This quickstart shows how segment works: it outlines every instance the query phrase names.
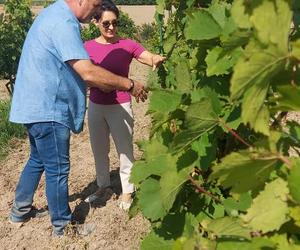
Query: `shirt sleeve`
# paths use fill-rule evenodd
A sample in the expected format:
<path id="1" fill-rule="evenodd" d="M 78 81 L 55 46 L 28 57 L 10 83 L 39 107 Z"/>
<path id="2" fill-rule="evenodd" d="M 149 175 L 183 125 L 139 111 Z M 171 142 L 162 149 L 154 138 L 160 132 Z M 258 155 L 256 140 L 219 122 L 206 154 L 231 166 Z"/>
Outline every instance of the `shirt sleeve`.
<path id="1" fill-rule="evenodd" d="M 61 22 L 55 26 L 52 37 L 53 43 L 56 50 L 62 61 L 66 62 L 67 61 L 77 59 L 89 59 L 89 56 L 87 52 L 84 47 L 83 42 L 81 38 L 79 24 L 72 20 L 68 19 L 63 22 Z"/>
<path id="2" fill-rule="evenodd" d="M 140 44 L 135 41 L 131 40 L 129 40 L 131 51 L 132 54 L 134 58 L 137 58 L 135 59 L 139 58 L 139 57 L 142 53 L 143 52 L 145 51 L 145 48 Z"/>

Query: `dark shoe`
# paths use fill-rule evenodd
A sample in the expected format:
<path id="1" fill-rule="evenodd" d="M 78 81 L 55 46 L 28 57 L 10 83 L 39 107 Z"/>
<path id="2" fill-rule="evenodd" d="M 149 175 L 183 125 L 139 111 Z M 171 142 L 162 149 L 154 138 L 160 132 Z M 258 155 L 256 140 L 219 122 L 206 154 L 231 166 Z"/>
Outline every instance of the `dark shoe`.
<path id="1" fill-rule="evenodd" d="M 10 224 L 15 226 L 18 228 L 22 227 L 24 223 L 28 221 L 32 218 L 40 218 L 48 215 L 49 214 L 48 207 L 40 208 L 42 209 L 37 209 L 36 207 L 32 206 L 30 212 L 25 215 L 24 218 L 20 219 L 21 218 L 14 218 L 11 214 L 9 217 L 9 222 Z"/>
<path id="2" fill-rule="evenodd" d="M 110 187 L 107 187 L 103 188 L 98 188 L 96 192 L 88 196 L 84 201 L 87 203 L 91 203 L 95 201 L 100 198 L 102 198 L 106 200 L 110 198 L 112 196 L 113 192 L 111 188 Z"/>
<path id="3" fill-rule="evenodd" d="M 48 206 L 47 206 L 40 209 L 35 208 L 37 207 L 32 206 L 32 208 L 30 212 L 29 211 L 30 217 L 31 218 L 39 218 L 49 215 Z"/>

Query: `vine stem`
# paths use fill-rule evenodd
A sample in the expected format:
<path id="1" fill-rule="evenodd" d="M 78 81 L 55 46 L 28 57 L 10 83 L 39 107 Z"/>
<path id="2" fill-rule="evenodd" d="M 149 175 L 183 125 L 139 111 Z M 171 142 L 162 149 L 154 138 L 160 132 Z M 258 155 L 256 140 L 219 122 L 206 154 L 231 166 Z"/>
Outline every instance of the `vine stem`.
<path id="1" fill-rule="evenodd" d="M 282 120 L 285 119 L 288 113 L 289 112 L 280 112 L 278 116 L 275 119 L 271 125 L 271 128 L 274 128 L 281 123 Z"/>
<path id="2" fill-rule="evenodd" d="M 251 147 L 251 145 L 244 140 L 244 139 L 239 136 L 239 134 L 238 134 L 223 121 L 220 119 L 221 122 L 226 129 L 239 141 L 245 145 L 249 147 Z"/>
<path id="3" fill-rule="evenodd" d="M 189 179 L 191 182 L 196 188 L 199 192 L 205 194 L 210 197 L 215 201 L 219 203 L 221 203 L 221 200 L 208 191 L 203 188 L 204 187 L 199 186 L 197 182 L 190 176 L 189 175 Z"/>
<path id="4" fill-rule="evenodd" d="M 297 147 L 291 146 L 294 151 L 298 154 L 299 157 L 300 155 L 300 151 L 296 148 Z"/>
<path id="5" fill-rule="evenodd" d="M 287 165 L 288 169 L 291 170 L 292 168 L 292 164 L 289 159 L 288 159 L 285 157 L 281 155 L 279 155 L 278 158 L 280 160 Z"/>

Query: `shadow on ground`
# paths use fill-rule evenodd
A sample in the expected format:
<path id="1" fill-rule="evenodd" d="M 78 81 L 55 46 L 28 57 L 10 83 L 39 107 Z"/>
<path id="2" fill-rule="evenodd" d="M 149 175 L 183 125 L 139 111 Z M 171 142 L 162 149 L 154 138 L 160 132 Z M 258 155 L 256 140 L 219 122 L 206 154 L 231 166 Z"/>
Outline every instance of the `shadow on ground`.
<path id="1" fill-rule="evenodd" d="M 113 192 L 112 194 L 102 197 L 91 203 L 88 203 L 84 201 L 85 198 L 96 191 L 97 189 L 97 185 L 96 180 L 95 180 L 87 185 L 80 193 L 75 193 L 69 196 L 69 202 L 72 202 L 79 199 L 81 201 L 80 202 L 75 208 L 72 215 L 72 220 L 76 222 L 76 223 L 83 224 L 85 221 L 89 213 L 91 208 L 98 208 L 103 207 L 105 206 L 107 201 L 111 199 L 112 197 L 117 199 L 118 197 L 121 193 L 122 188 L 121 187 L 121 182 L 119 174 L 119 169 L 115 169 L 110 172 L 111 188 Z"/>

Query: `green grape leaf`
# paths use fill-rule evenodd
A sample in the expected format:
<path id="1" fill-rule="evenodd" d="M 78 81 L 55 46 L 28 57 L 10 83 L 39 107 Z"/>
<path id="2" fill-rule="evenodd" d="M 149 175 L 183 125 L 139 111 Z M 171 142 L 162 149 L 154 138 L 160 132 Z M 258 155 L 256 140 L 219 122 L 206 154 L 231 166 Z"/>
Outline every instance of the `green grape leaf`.
<path id="1" fill-rule="evenodd" d="M 269 84 L 267 83 L 265 84 L 258 84 L 254 85 L 247 90 L 242 101 L 242 119 L 245 124 L 249 123 L 252 128 L 256 131 L 266 135 L 270 135 L 269 129 L 269 125 L 270 115 L 268 110 L 264 103 L 269 88 Z"/>
<path id="2" fill-rule="evenodd" d="M 151 117 L 152 125 L 150 133 L 150 137 L 152 137 L 155 132 L 160 129 L 163 125 L 164 124 L 169 120 L 169 114 L 167 113 L 161 113 L 158 111 L 150 111 L 148 110 L 149 113 L 151 113 Z"/>
<path id="3" fill-rule="evenodd" d="M 187 221 L 186 220 L 185 212 L 183 211 L 181 212 L 173 212 L 169 213 L 164 217 L 156 231 L 157 234 L 166 239 L 170 239 L 170 238 L 174 239 L 182 235 L 185 226 Z"/>
<path id="4" fill-rule="evenodd" d="M 192 81 L 189 67 L 188 63 L 186 59 L 182 59 L 175 68 L 175 77 L 177 84 L 177 89 L 182 91 L 184 92 L 188 92 L 192 87 Z"/>
<path id="5" fill-rule="evenodd" d="M 201 249 L 205 250 L 212 249 L 216 249 L 216 242 L 210 241 L 209 239 L 193 235 L 194 236 L 188 237 L 181 237 L 175 240 L 177 241 L 175 242 L 172 250 L 184 250 L 195 249 L 199 249 L 199 242 L 201 242 Z"/>
<path id="6" fill-rule="evenodd" d="M 246 239 L 250 239 L 250 229 L 242 225 L 243 224 L 241 220 L 237 218 L 225 217 L 213 220 L 208 224 L 207 229 L 212 232 L 217 236 L 219 237 L 223 237 L 225 236 L 226 238 L 231 237 L 235 237 L 237 238 L 241 237 Z"/>
<path id="7" fill-rule="evenodd" d="M 139 185 L 140 182 L 144 180 L 151 175 L 154 171 L 152 168 L 151 172 L 148 168 L 148 164 L 146 162 L 142 161 L 137 161 L 135 162 L 134 163 L 131 171 L 130 180 L 129 178 L 130 183 L 132 183 L 136 185 Z M 160 171 L 160 167 L 159 165 L 159 169 Z"/>
<path id="8" fill-rule="evenodd" d="M 210 139 L 208 134 L 206 133 L 204 133 L 198 140 L 192 143 L 191 147 L 196 153 L 197 151 L 197 155 L 200 156 L 200 168 L 204 170 L 206 170 L 209 168 L 212 161 L 215 160 L 216 156 L 216 144 Z"/>
<path id="9" fill-rule="evenodd" d="M 194 5 L 192 4 L 194 4 L 196 0 L 187 0 L 185 1 L 187 6 L 190 7 Z"/>
<path id="10" fill-rule="evenodd" d="M 237 0 L 235 1 L 234 1 L 231 9 L 231 13 L 233 18 L 235 22 L 238 27 L 243 29 L 247 29 L 251 28 L 250 16 L 246 13 L 246 8 L 244 4 L 244 0 Z"/>
<path id="11" fill-rule="evenodd" d="M 237 99 L 241 97 L 248 89 L 254 85 L 260 85 L 258 86 L 268 85 L 272 77 L 277 74 L 282 70 L 284 70 L 285 64 L 287 58 L 287 54 L 282 54 L 277 48 L 273 46 L 269 46 L 268 48 L 261 48 L 258 44 L 253 42 L 248 45 L 245 51 L 245 56 L 240 59 L 234 68 L 234 72 L 231 81 L 231 95 L 232 99 Z M 252 99 L 256 100 L 255 95 Z"/>
<path id="12" fill-rule="evenodd" d="M 132 171 L 130 178 L 130 182 L 135 183 L 133 184 L 137 185 L 141 182 L 147 178 L 152 175 L 156 175 L 161 176 L 163 172 L 167 171 L 166 170 L 166 166 L 167 166 L 172 163 L 173 163 L 169 155 L 161 155 L 155 156 L 154 154 L 153 159 L 152 159 L 148 162 L 143 161 L 139 161 L 135 162 Z"/>
<path id="13" fill-rule="evenodd" d="M 272 232 L 270 231 L 278 230 L 288 219 L 287 215 L 289 211 L 287 203 L 287 196 L 289 192 L 286 182 L 282 178 L 278 178 L 273 181 L 269 183 L 267 183 L 264 190 L 260 192 L 258 196 L 253 200 L 252 206 L 248 209 L 246 214 L 240 217 L 254 230 L 259 231 L 263 233 Z M 267 204 L 271 204 L 274 209 L 270 209 L 270 208 Z"/>
<path id="14" fill-rule="evenodd" d="M 164 11 L 166 7 L 166 5 L 165 0 L 156 0 L 156 5 L 157 3 L 156 8 L 156 12 L 161 15 L 164 15 Z"/>
<path id="15" fill-rule="evenodd" d="M 214 219 L 216 219 L 224 217 L 225 211 L 224 206 L 220 204 L 214 204 L 214 206 L 212 210 L 214 210 L 211 213 Z"/>
<path id="16" fill-rule="evenodd" d="M 147 178 L 140 186 L 140 190 L 138 194 L 139 205 L 144 216 L 152 220 L 156 220 L 161 218 L 165 216 L 167 212 L 164 208 L 160 193 L 160 188 L 159 181 L 152 178 Z"/>
<path id="17" fill-rule="evenodd" d="M 185 148 L 198 139 L 200 136 L 214 128 L 219 122 L 218 115 L 215 110 L 216 106 L 212 104 L 211 100 L 207 98 L 203 98 L 201 101 L 191 104 L 188 109 L 186 113 L 185 125 L 187 129 L 186 129 L 175 136 L 174 140 L 171 147 L 173 151 L 181 150 Z M 207 112 L 198 112 L 204 110 Z"/>
<path id="18" fill-rule="evenodd" d="M 198 55 L 199 55 L 200 50 L 197 46 L 196 48 L 190 49 L 189 52 L 190 56 L 189 63 L 191 70 L 197 70 L 197 68 L 199 61 Z"/>
<path id="19" fill-rule="evenodd" d="M 241 54 L 241 49 L 239 48 L 234 50 L 227 53 L 220 47 L 214 47 L 212 50 L 208 51 L 207 57 L 205 59 L 207 66 L 206 73 L 207 71 L 207 76 L 228 74 L 230 73 L 229 69 L 233 67 L 239 58 Z"/>
<path id="20" fill-rule="evenodd" d="M 153 175 L 161 176 L 163 173 L 169 169 L 169 166 L 173 166 L 177 164 L 176 163 L 177 158 L 172 157 L 170 154 L 167 154 L 168 148 L 162 145 L 160 141 L 156 139 L 152 139 L 151 141 L 147 142 L 140 143 L 140 146 L 144 153 L 145 160 L 136 161 L 133 166 L 130 177 L 130 182 L 131 182 L 138 186 L 139 184 L 150 176 Z"/>
<path id="21" fill-rule="evenodd" d="M 134 196 L 132 203 L 129 209 L 128 214 L 130 219 L 134 217 L 138 214 L 140 210 L 139 209 L 138 200 L 137 196 Z"/>
<path id="22" fill-rule="evenodd" d="M 213 17 L 217 22 L 221 28 L 224 28 L 227 18 L 225 13 L 226 9 L 226 7 L 224 3 L 215 3 L 209 7 L 208 11 Z"/>
<path id="23" fill-rule="evenodd" d="M 230 214 L 233 210 L 237 211 L 241 211 L 245 212 L 250 206 L 252 202 L 252 198 L 250 194 L 248 193 L 244 193 L 242 194 L 241 194 L 238 201 L 237 201 L 233 198 L 230 197 L 224 200 L 223 203 L 223 204 L 225 208 L 229 213 Z"/>
<path id="24" fill-rule="evenodd" d="M 198 10 L 191 13 L 188 17 L 188 19 L 186 27 L 184 31 L 185 36 L 187 39 L 196 40 L 207 40 L 211 39 L 216 38 L 221 34 L 222 30 L 220 26 L 210 13 L 203 9 L 204 10 Z"/>
<path id="25" fill-rule="evenodd" d="M 146 236 L 143 240 L 141 244 L 141 250 L 152 250 L 156 249 L 163 250 L 172 250 L 173 248 L 174 241 L 172 240 L 166 240 L 160 237 L 152 231 L 151 233 Z"/>
<path id="26" fill-rule="evenodd" d="M 276 104 L 272 109 L 272 110 L 277 111 L 299 111 L 300 109 L 300 87 L 295 86 L 288 84 L 280 86 L 279 85 L 276 89 L 277 91 L 276 96 L 274 99 L 276 103 Z"/>
<path id="27" fill-rule="evenodd" d="M 203 87 L 203 88 L 195 90 L 196 91 L 191 92 L 191 96 L 192 102 L 193 103 L 199 102 L 206 98 L 210 99 L 211 103 L 213 109 L 216 114 L 219 114 L 222 110 L 221 104 L 217 93 L 212 89 L 208 87 Z"/>
<path id="28" fill-rule="evenodd" d="M 198 153 L 199 156 L 206 156 L 206 148 L 210 147 L 212 145 L 210 141 L 209 142 L 209 137 L 207 133 L 205 133 L 196 141 L 192 143 L 191 147 L 194 151 Z"/>
<path id="29" fill-rule="evenodd" d="M 184 169 L 179 172 L 177 172 L 177 168 L 175 166 L 177 165 L 173 164 L 175 165 L 169 165 L 169 167 L 168 171 L 164 172 L 160 180 L 160 187 L 161 187 L 160 191 L 161 197 L 163 204 L 164 210 L 169 211 L 172 207 L 178 193 L 181 189 L 184 183 L 188 180 L 189 174 L 189 173 L 188 169 Z"/>
<path id="30" fill-rule="evenodd" d="M 288 184 L 292 198 L 299 204 L 300 204 L 300 184 L 299 186 L 300 180 L 300 161 L 298 158 L 294 163 L 291 170 L 290 169 L 290 173 L 288 177 Z"/>
<path id="31" fill-rule="evenodd" d="M 185 236 L 189 238 L 193 237 L 195 230 L 196 229 L 197 229 L 199 225 L 199 221 L 196 218 L 192 213 L 186 213 L 185 216 L 185 222 L 182 236 L 184 237 Z"/>
<path id="32" fill-rule="evenodd" d="M 232 108 L 234 109 L 223 112 L 225 113 L 225 115 L 223 119 L 226 121 L 227 126 L 228 126 L 233 129 L 236 130 L 242 122 L 241 117 L 241 108 L 239 107 L 234 107 Z M 226 129 L 225 131 L 227 131 Z"/>
<path id="33" fill-rule="evenodd" d="M 300 247 L 298 243 L 298 245 L 292 244 L 289 241 L 286 234 L 275 234 L 274 236 L 270 237 L 270 241 L 271 240 L 276 243 L 276 250 L 300 250 Z"/>
<path id="34" fill-rule="evenodd" d="M 298 122 L 293 121 L 289 121 L 287 122 L 287 126 L 289 129 L 289 133 L 290 133 L 289 135 L 295 144 L 299 145 L 300 147 L 300 124 L 296 123 Z"/>
<path id="35" fill-rule="evenodd" d="M 219 241 L 216 250 L 271 250 L 275 249 L 275 243 L 265 238 L 253 238 L 251 242 L 244 242 L 234 241 L 236 242 L 230 241 Z"/>
<path id="36" fill-rule="evenodd" d="M 300 206 L 295 206 L 297 207 L 291 207 L 290 210 L 290 217 L 294 219 L 292 220 L 294 220 L 296 225 L 299 227 L 300 227 Z"/>
<path id="37" fill-rule="evenodd" d="M 186 169 L 190 172 L 194 170 L 195 165 L 197 164 L 199 159 L 198 155 L 194 150 L 190 149 L 189 150 L 183 151 L 183 153 L 177 155 L 179 156 L 176 164 L 177 170 L 178 171 L 182 171 L 180 170 Z"/>
<path id="38" fill-rule="evenodd" d="M 292 56 L 293 56 L 299 60 L 300 60 L 300 39 L 296 40 L 296 41 L 291 43 L 292 47 L 292 53 L 291 51 Z"/>
<path id="39" fill-rule="evenodd" d="M 210 166 L 213 160 L 214 161 L 216 159 L 216 155 L 217 147 L 216 140 L 212 137 L 214 136 L 210 136 L 206 133 L 204 133 L 198 140 L 192 143 L 191 147 L 196 153 L 197 151 L 198 156 L 200 156 L 200 168 L 204 170 L 207 170 Z"/>
<path id="40" fill-rule="evenodd" d="M 292 13 L 289 6 L 288 1 L 276 0 L 274 1 L 262 1 L 260 5 L 255 8 L 250 19 L 256 29 L 259 40 L 265 44 L 269 44 L 270 42 L 276 45 L 278 49 L 285 53 L 288 49 L 288 40 L 290 29 L 291 22 L 292 18 Z M 273 28 L 276 27 L 276 29 Z"/>
<path id="41" fill-rule="evenodd" d="M 227 51 L 242 47 L 246 47 L 245 46 L 249 41 L 250 37 L 252 33 L 249 31 L 242 31 L 238 30 L 231 34 L 227 38 L 226 36 L 222 36 L 222 45 L 223 49 Z"/>
<path id="42" fill-rule="evenodd" d="M 251 190 L 255 192 L 264 185 L 265 181 L 269 178 L 270 174 L 275 168 L 276 163 L 278 162 L 277 157 L 272 157 L 268 155 L 265 156 L 261 154 L 253 152 L 245 151 L 240 151 L 238 152 L 234 152 L 222 159 L 221 163 L 213 167 L 213 172 L 210 176 L 210 179 L 218 179 L 218 183 L 227 188 L 231 187 L 231 193 L 238 193 L 240 194 Z"/>
<path id="43" fill-rule="evenodd" d="M 163 46 L 164 50 L 164 52 L 168 54 L 176 43 L 177 41 L 176 34 L 171 34 L 171 35 L 167 37 L 165 41 Z"/>
<path id="44" fill-rule="evenodd" d="M 149 111 L 156 111 L 162 113 L 168 113 L 175 110 L 179 105 L 181 101 L 181 94 L 176 91 L 164 90 L 165 89 L 160 89 L 158 90 L 153 90 L 151 95 L 150 98 Z"/>
<path id="45" fill-rule="evenodd" d="M 152 157 L 157 157 L 161 155 L 165 155 L 168 151 L 168 150 L 169 149 L 158 140 L 152 139 L 149 141 L 141 141 L 138 143 L 140 148 L 144 153 L 144 156 L 146 160 L 150 161 L 154 158 Z"/>
<path id="46" fill-rule="evenodd" d="M 237 31 L 237 27 L 235 23 L 233 18 L 232 17 L 228 17 L 227 19 L 220 38 L 221 41 L 225 41 L 231 38 L 233 34 Z"/>

